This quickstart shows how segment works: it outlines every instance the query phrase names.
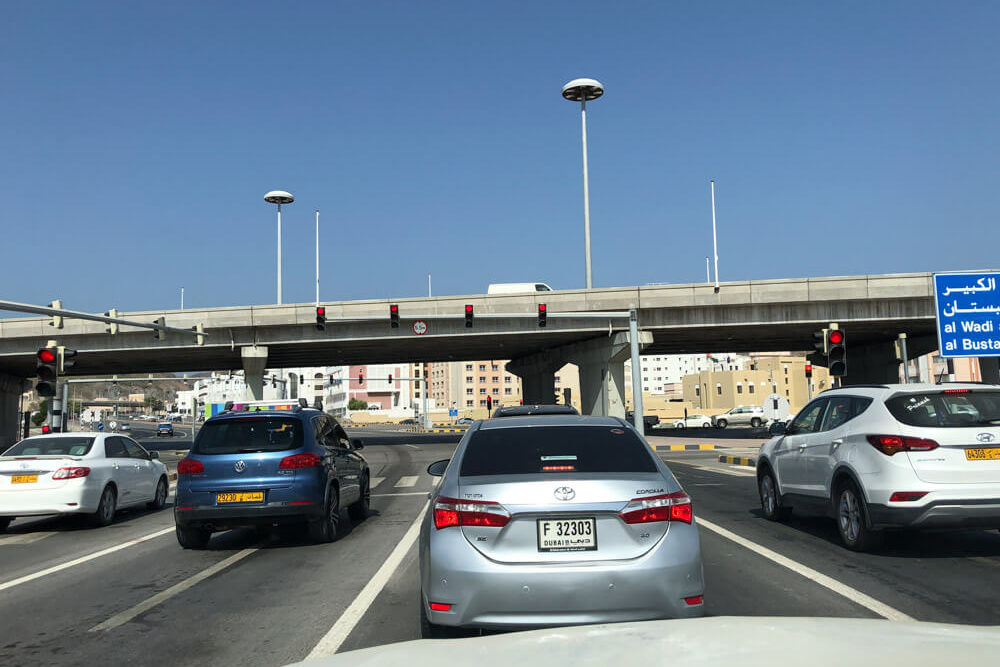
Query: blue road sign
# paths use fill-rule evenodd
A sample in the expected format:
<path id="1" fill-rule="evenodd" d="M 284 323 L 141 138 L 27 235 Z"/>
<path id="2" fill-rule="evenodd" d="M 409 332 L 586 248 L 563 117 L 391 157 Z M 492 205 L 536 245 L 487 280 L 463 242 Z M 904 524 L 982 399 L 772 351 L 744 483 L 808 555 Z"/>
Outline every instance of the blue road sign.
<path id="1" fill-rule="evenodd" d="M 972 357 L 1000 357 L 1000 292 L 997 288 L 1000 274 L 993 272 L 974 273 L 956 273 L 934 274 L 935 303 L 940 356 L 947 358 Z"/>
<path id="2" fill-rule="evenodd" d="M 102 431 L 104 430 L 104 426 L 103 423 L 99 423 L 98 426 L 98 431 Z"/>
<path id="3" fill-rule="evenodd" d="M 458 415 L 458 410 L 453 408 L 449 410 L 449 417 L 457 417 Z"/>

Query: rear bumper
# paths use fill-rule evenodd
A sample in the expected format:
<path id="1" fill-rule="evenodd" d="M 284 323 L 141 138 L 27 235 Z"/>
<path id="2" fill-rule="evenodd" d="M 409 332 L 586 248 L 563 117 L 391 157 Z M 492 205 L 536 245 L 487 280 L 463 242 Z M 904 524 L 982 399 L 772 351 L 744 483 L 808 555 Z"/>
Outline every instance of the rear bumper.
<path id="1" fill-rule="evenodd" d="M 174 514 L 176 524 L 183 527 L 209 527 L 215 530 L 224 530 L 237 527 L 291 523 L 299 523 L 323 517 L 324 505 L 323 501 L 313 502 L 309 505 L 290 505 L 286 502 L 274 502 L 261 505 L 250 505 L 226 507 L 210 506 L 181 510 L 176 508 L 184 507 L 182 500 L 177 503 Z"/>
<path id="2" fill-rule="evenodd" d="M 993 499 L 948 499 L 929 502 L 919 507 L 890 506 L 874 503 L 868 505 L 869 517 L 874 528 L 1000 528 L 1000 498 Z"/>
<path id="3" fill-rule="evenodd" d="M 72 485 L 68 483 L 62 487 L 54 489 L 26 491 L 8 491 L 0 492 L 0 517 L 20 517 L 65 514 L 91 513 L 96 512 L 103 488 L 98 485 Z"/>
<path id="4" fill-rule="evenodd" d="M 437 531 L 429 524 L 423 529 L 429 531 L 420 553 L 423 602 L 430 622 L 439 625 L 470 627 L 516 627 L 598 623 L 703 616 L 704 604 L 688 606 L 682 598 L 703 594 L 704 587 L 699 539 L 695 525 L 673 524 L 664 539 L 644 555 L 632 560 L 521 565 L 497 563 L 485 557 L 469 543 L 461 531 L 448 529 Z M 453 607 L 449 612 L 429 611 L 428 602 L 448 603 Z"/>

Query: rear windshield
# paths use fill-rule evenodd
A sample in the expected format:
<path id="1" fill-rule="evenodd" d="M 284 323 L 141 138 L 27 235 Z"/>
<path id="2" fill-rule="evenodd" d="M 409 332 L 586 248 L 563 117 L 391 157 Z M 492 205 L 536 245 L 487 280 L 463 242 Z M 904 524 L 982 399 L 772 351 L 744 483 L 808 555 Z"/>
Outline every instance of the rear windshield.
<path id="1" fill-rule="evenodd" d="M 35 437 L 25 439 L 17 443 L 7 450 L 3 455 L 10 456 L 55 455 L 84 456 L 89 453 L 95 439 L 94 437 L 84 437 Z"/>
<path id="2" fill-rule="evenodd" d="M 460 476 L 529 474 L 584 473 L 654 473 L 657 468 L 644 443 L 632 432 L 625 428 L 602 426 L 549 426 L 490 429 L 480 430 L 471 436 L 461 463 Z"/>
<path id="3" fill-rule="evenodd" d="M 973 427 L 987 425 L 1000 425 L 1000 392 L 993 391 L 946 390 L 942 392 L 908 394 L 894 397 L 886 401 L 887 408 L 897 420 L 906 425 L 929 427 Z"/>
<path id="4" fill-rule="evenodd" d="M 275 417 L 248 417 L 208 422 L 202 427 L 192 448 L 192 453 L 207 454 L 225 454 L 281 451 L 300 448 L 303 443 L 302 424 L 299 419 Z"/>

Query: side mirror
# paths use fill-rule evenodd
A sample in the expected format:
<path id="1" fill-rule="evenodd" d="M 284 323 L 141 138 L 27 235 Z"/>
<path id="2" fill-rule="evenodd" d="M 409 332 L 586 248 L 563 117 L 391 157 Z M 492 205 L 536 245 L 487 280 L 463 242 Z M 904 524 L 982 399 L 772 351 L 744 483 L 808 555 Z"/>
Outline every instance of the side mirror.
<path id="1" fill-rule="evenodd" d="M 161 457 L 159 457 L 159 452 L 154 450 L 148 452 L 150 460 L 157 460 Z"/>
<path id="2" fill-rule="evenodd" d="M 783 422 L 773 422 L 769 428 L 769 432 L 772 436 L 776 436 L 783 435 L 787 434 L 787 425 Z"/>
<path id="3" fill-rule="evenodd" d="M 450 461 L 450 459 L 443 459 L 433 463 L 428 466 L 427 471 L 431 476 L 440 477 L 444 475 Z"/>
<path id="4" fill-rule="evenodd" d="M 355 450 L 360 450 L 364 448 L 363 440 L 359 439 L 349 439 L 352 445 Z"/>

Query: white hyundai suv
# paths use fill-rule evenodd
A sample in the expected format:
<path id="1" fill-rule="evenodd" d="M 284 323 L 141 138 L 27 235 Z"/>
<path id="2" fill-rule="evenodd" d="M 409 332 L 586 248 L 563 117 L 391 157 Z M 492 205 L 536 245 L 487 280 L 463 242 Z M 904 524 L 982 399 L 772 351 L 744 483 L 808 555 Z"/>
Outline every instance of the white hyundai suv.
<path id="1" fill-rule="evenodd" d="M 857 385 L 826 391 L 805 406 L 788 426 L 779 422 L 771 425 L 772 438 L 762 446 L 757 464 L 757 477 L 763 513 L 768 520 L 786 520 L 793 509 L 797 512 L 835 517 L 843 543 L 853 551 L 874 548 L 884 528 L 1000 528 L 1000 386 L 975 384 L 911 384 L 907 385 Z"/>

